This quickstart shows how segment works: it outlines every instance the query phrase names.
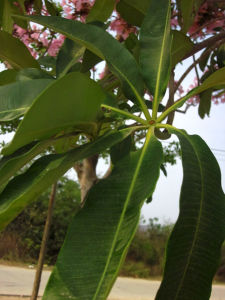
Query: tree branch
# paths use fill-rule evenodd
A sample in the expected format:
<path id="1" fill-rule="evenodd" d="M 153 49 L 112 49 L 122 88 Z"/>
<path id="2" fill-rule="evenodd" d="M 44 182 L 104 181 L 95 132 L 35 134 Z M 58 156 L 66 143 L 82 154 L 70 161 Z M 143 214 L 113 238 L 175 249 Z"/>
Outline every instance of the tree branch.
<path id="1" fill-rule="evenodd" d="M 223 31 L 217 35 L 210 38 L 200 43 L 194 45 L 193 49 L 184 56 L 183 59 L 185 59 L 189 57 L 194 55 L 195 54 L 199 51 L 207 47 L 213 46 L 217 41 L 220 41 L 225 38 L 225 31 Z"/>

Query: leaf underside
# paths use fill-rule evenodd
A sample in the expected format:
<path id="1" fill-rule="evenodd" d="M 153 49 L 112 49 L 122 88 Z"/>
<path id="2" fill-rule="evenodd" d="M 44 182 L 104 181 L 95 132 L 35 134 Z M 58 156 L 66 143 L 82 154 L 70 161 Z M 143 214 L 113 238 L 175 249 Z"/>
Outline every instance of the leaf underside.
<path id="1" fill-rule="evenodd" d="M 180 198 L 180 212 L 179 216 L 169 240 L 166 253 L 166 261 L 163 280 L 155 300 L 208 300 L 210 297 L 212 280 L 218 266 L 220 255 L 220 249 L 225 237 L 225 197 L 221 185 L 221 176 L 218 164 L 213 154 L 203 140 L 198 135 L 187 135 L 184 131 L 178 130 L 172 130 L 178 137 L 181 144 L 184 175 Z"/>
<path id="2" fill-rule="evenodd" d="M 59 255 L 58 260 L 48 283 L 43 299 L 56 299 L 60 300 L 73 299 L 88 299 L 92 300 L 101 299 L 106 299 L 115 280 L 121 265 L 125 257 L 127 249 L 134 235 L 139 221 L 140 211 L 143 201 L 151 195 L 155 187 L 159 174 L 159 170 L 162 159 L 162 147 L 160 142 L 158 142 L 154 136 L 148 137 L 143 149 L 125 156 L 116 164 L 111 175 L 106 179 L 101 181 L 90 190 L 84 207 L 76 216 L 72 222 L 64 244 Z"/>

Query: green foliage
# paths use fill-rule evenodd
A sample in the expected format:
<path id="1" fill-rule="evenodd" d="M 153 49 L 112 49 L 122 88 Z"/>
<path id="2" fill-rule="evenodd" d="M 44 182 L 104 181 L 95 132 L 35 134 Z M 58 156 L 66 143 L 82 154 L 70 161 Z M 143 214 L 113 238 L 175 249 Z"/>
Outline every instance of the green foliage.
<path id="1" fill-rule="evenodd" d="M 110 177 L 97 184 L 90 192 L 88 196 L 84 207 L 72 222 L 64 244 L 54 269 L 47 286 L 43 299 L 57 299 L 62 291 L 67 298 L 72 297 L 92 299 L 100 299 L 107 297 L 119 271 L 119 268 L 125 257 L 129 245 L 132 239 L 139 221 L 140 209 L 145 198 L 149 197 L 154 190 L 157 179 L 159 175 L 159 169 L 162 158 L 162 148 L 160 142 L 149 132 L 143 149 L 127 155 L 120 159 L 114 168 Z M 148 185 L 143 174 L 147 175 L 149 169 L 154 170 L 149 178 Z M 106 200 L 104 194 L 101 194 L 102 189 L 108 191 Z M 84 272 L 83 266 L 88 259 L 88 263 Z M 85 220 L 92 220 L 91 224 L 87 224 Z M 153 153 L 157 159 L 152 160 Z M 86 285 L 82 285 L 85 279 Z M 64 266 L 70 265 L 69 269 Z M 82 243 L 83 247 L 79 247 Z"/>
<path id="2" fill-rule="evenodd" d="M 5 85 L 13 82 L 16 81 L 17 71 L 13 69 L 9 69 L 9 70 L 2 71 L 0 74 L 0 86 L 3 85 Z"/>
<path id="3" fill-rule="evenodd" d="M 17 70 L 25 68 L 39 68 L 39 64 L 37 62 L 31 55 L 29 51 L 23 43 L 18 39 L 14 37 L 8 33 L 2 30 L 0 32 L 0 41 L 1 45 L 0 52 L 0 59 L 4 61 L 7 61 L 10 65 L 11 66 Z M 4 1 L 8 2 L 7 0 Z"/>
<path id="4" fill-rule="evenodd" d="M 143 1 L 135 0 L 120 0 L 117 5 L 117 10 L 124 19 L 130 24 L 138 26 L 141 26 L 142 23 L 145 15 L 150 3 L 150 0 L 141 0 Z"/>
<path id="5" fill-rule="evenodd" d="M 153 118 L 155 118 L 158 110 L 158 105 L 164 95 L 168 82 L 170 74 L 170 60 L 171 52 L 170 54 L 171 45 L 170 22 L 170 11 L 171 9 L 169 0 L 165 4 L 165 0 L 151 1 L 148 11 L 141 27 L 140 34 L 140 65 L 143 77 L 150 92 L 154 96 L 153 109 Z M 160 10 L 160 14 L 155 13 Z M 159 25 L 155 26 L 156 22 Z"/>
<path id="6" fill-rule="evenodd" d="M 75 162 L 95 154 L 104 150 L 108 147 L 110 147 L 122 140 L 132 133 L 132 129 L 126 129 L 113 133 L 109 133 L 91 143 L 88 143 L 78 148 L 62 154 L 58 154 L 47 155 L 37 159 L 34 163 L 28 170 L 12 179 L 6 186 L 0 196 L 0 230 L 2 229 L 12 220 L 30 203 L 49 186 L 55 182 L 60 177 L 73 166 Z M 12 163 L 9 167 L 8 172 L 16 166 Z M 23 163 L 25 163 L 24 156 L 22 156 Z M 3 157 L 3 167 L 5 162 Z M 19 164 L 20 160 L 15 162 Z"/>
<path id="7" fill-rule="evenodd" d="M 69 39 L 65 39 L 64 43 L 59 52 L 57 57 L 56 64 L 56 76 L 59 77 L 63 77 L 74 65 L 81 57 L 82 56 L 85 49 L 85 47 L 81 46 L 75 42 Z"/>
<path id="8" fill-rule="evenodd" d="M 111 15 L 113 11 L 116 1 L 114 0 L 96 0 L 91 10 L 88 15 L 86 22 L 90 22 L 99 21 L 104 23 Z"/>
<path id="9" fill-rule="evenodd" d="M 180 62 L 187 53 L 191 51 L 194 45 L 193 44 L 189 37 L 188 37 L 183 33 L 181 31 L 173 30 L 172 33 L 173 38 L 172 39 L 171 59 L 172 60 L 171 64 L 173 69 L 179 62 Z"/>
<path id="10" fill-rule="evenodd" d="M 11 13 L 12 11 L 10 1 L 6 0 L 2 0 L 0 3 L 0 25 L 3 30 L 7 32 L 11 33 L 13 28 L 13 21 L 11 17 Z"/>
<path id="11" fill-rule="evenodd" d="M 2 182 L 0 198 L 0 228 L 4 227 L 53 183 L 78 162 L 84 169 L 82 175 L 88 170 L 79 160 L 92 161 L 92 156 L 108 152 L 111 156 L 111 174 L 104 180 L 94 179 L 94 185 L 84 199 L 83 207 L 72 221 L 62 249 L 44 295 L 44 299 L 106 299 L 115 280 L 136 230 L 142 205 L 146 199 L 151 199 L 159 174 L 164 162 L 161 144 L 158 139 L 160 129 L 177 134 L 181 143 L 184 175 L 180 201 L 180 216 L 169 239 L 165 265 L 164 278 L 156 299 L 207 300 L 210 295 L 212 279 L 219 261 L 219 252 L 225 236 L 225 200 L 221 185 L 220 173 L 216 160 L 204 142 L 198 136 L 191 136 L 171 125 L 171 115 L 191 97 L 201 93 L 200 113 L 202 117 L 210 111 L 208 94 L 225 86 L 225 67 L 217 69 L 215 52 L 211 57 L 211 68 L 201 79 L 202 84 L 174 103 L 174 88 L 169 81 L 172 76 L 171 69 L 196 47 L 186 34 L 202 1 L 177 0 L 181 32 L 173 32 L 175 42 L 171 42 L 170 22 L 171 4 L 169 0 L 133 1 L 121 0 L 117 5 L 118 10 L 125 19 L 138 26 L 136 35 L 121 43 L 106 31 L 107 24 L 102 25 L 112 13 L 114 1 L 96 1 L 89 15 L 88 24 L 60 17 L 60 9 L 50 1 L 44 1 L 50 16 L 12 14 L 12 8 L 6 0 L 1 3 L 0 23 L 4 30 L 0 32 L 1 47 L 0 59 L 8 62 L 15 71 L 2 74 L 0 92 L 0 113 L 2 121 L 19 120 L 19 125 L 10 144 L 5 146 L 2 151 L 3 157 L 0 163 Z M 20 27 L 29 22 L 37 22 L 55 34 L 60 33 L 67 37 L 56 59 L 40 58 L 41 70 L 38 62 L 30 54 L 22 42 L 11 35 L 12 16 Z M 152 244 L 143 243 L 141 249 L 139 240 L 134 247 L 149 264 L 153 264 L 157 254 Z M 91 78 L 90 69 L 102 59 L 107 62 L 104 79 L 98 81 Z M 159 105 L 169 84 L 170 97 L 166 106 Z M 39 0 L 33 9 L 40 13 L 42 4 Z M 144 144 L 139 143 L 139 149 L 135 149 L 133 141 L 138 142 L 145 138 Z M 153 98 L 152 104 L 144 98 L 146 92 Z M 167 152 L 164 157 L 173 164 L 173 158 Z M 217 58 L 221 67 L 224 59 L 217 52 Z M 40 81 L 49 83 L 41 88 L 37 85 Z M 53 79 L 48 73 L 50 66 Z M 34 163 L 25 170 L 34 158 Z M 152 254 L 145 257 L 146 251 Z M 136 121 L 128 124 L 127 120 Z M 62 154 L 54 154 L 55 150 Z M 80 175 L 81 188 L 83 183 Z M 167 124 L 162 123 L 167 118 Z M 155 240 L 152 232 L 151 239 Z"/>
<path id="12" fill-rule="evenodd" d="M 208 89 L 200 94 L 200 102 L 198 110 L 199 115 L 202 119 L 207 115 L 209 116 L 211 105 L 212 90 Z"/>
<path id="13" fill-rule="evenodd" d="M 52 82 L 52 80 L 46 79 L 34 79 L 36 80 L 23 81 L 19 81 L 4 85 L 0 86 L 0 121 L 10 121 L 15 119 L 25 114 L 31 106 L 35 98 L 39 96 Z"/>
<path id="14" fill-rule="evenodd" d="M 221 187 L 221 176 L 218 164 L 211 151 L 200 137 L 196 135 L 191 136 L 180 130 L 171 130 L 178 135 L 181 144 L 184 175 L 180 199 L 180 213 L 176 224 L 168 242 L 166 257 L 166 262 L 163 281 L 157 294 L 156 299 L 178 299 L 182 300 L 191 299 L 209 299 L 211 291 L 212 280 L 218 266 L 220 255 L 220 250 L 225 237 L 225 196 Z M 213 171 L 213 181 L 211 176 Z M 195 270 L 193 275 L 193 269 Z"/>
<path id="15" fill-rule="evenodd" d="M 39 23 L 65 35 L 69 38 L 82 45 L 101 58 L 106 60 L 110 62 L 110 65 L 119 77 L 127 82 L 131 88 L 134 95 L 137 99 L 142 107 L 144 106 L 141 96 L 143 92 L 143 81 L 140 74 L 139 69 L 134 58 L 133 57 L 126 48 L 125 48 L 119 43 L 110 35 L 101 28 L 93 25 L 85 24 L 71 20 L 55 17 L 30 16 L 25 18 L 31 21 Z"/>
<path id="16" fill-rule="evenodd" d="M 58 134 L 63 134 L 65 130 L 76 131 L 80 131 L 92 122 L 95 121 L 100 109 L 100 104 L 104 102 L 107 96 L 97 84 L 86 76 L 79 73 L 71 73 L 52 83 L 43 93 L 39 94 L 22 121 L 11 143 L 3 149 L 3 154 L 8 155 L 12 153 L 19 148 L 35 140 L 42 140 Z M 40 113 L 42 117 L 40 121 Z M 89 100 L 91 96 L 92 101 Z M 53 111 L 50 110 L 54 107 Z"/>

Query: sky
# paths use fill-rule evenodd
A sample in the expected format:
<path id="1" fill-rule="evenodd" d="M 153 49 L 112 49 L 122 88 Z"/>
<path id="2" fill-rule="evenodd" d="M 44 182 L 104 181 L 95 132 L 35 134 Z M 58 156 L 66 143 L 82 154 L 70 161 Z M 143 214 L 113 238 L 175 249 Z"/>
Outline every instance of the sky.
<path id="1" fill-rule="evenodd" d="M 175 117 L 174 126 L 181 129 L 185 129 L 190 134 L 197 134 L 202 137 L 212 150 L 220 166 L 222 175 L 222 187 L 225 192 L 225 117 L 225 104 L 221 104 L 219 105 L 212 105 L 210 117 L 205 117 L 203 120 L 198 116 L 197 107 L 191 107 L 189 111 L 185 115 L 181 114 L 177 114 Z M 142 209 L 142 214 L 146 221 L 150 218 L 158 217 L 161 223 L 171 222 L 175 222 L 178 216 L 179 210 L 179 195 L 183 177 L 182 172 L 182 165 L 179 158 L 176 165 L 172 166 L 167 165 L 167 177 L 164 176 L 161 171 L 160 177 L 153 195 L 153 200 L 150 204 L 145 204 Z M 171 140 L 176 140 L 173 136 Z M 214 149 L 222 150 L 224 151 L 217 151 Z"/>

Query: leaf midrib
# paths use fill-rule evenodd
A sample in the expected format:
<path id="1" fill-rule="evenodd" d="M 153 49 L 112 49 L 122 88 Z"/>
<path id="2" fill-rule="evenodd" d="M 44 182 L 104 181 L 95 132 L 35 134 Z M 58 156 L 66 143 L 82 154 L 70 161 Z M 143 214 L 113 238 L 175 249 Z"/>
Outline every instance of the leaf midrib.
<path id="1" fill-rule="evenodd" d="M 156 117 L 158 108 L 158 106 L 159 98 L 158 100 L 159 94 L 159 87 L 161 74 L 161 70 L 163 58 L 164 49 L 165 45 L 166 37 L 167 36 L 166 33 L 169 19 L 170 7 L 168 4 L 168 8 L 166 18 L 166 22 L 164 30 L 163 37 L 162 45 L 160 53 L 159 65 L 157 75 L 156 86 L 154 98 L 153 118 Z"/>
<path id="2" fill-rule="evenodd" d="M 150 140 L 152 135 L 152 131 L 150 128 L 147 134 L 145 144 L 142 151 L 132 180 L 130 189 L 129 189 L 125 203 L 117 228 L 112 244 L 112 246 L 109 253 L 108 258 L 106 262 L 105 268 L 103 272 L 95 294 L 93 298 L 93 300 L 96 300 L 103 281 L 105 276 L 112 257 L 115 247 L 120 230 L 122 223 L 123 222 L 126 210 L 129 203 L 130 198 L 132 194 L 137 177 L 139 173 L 140 167 L 141 169 L 141 164 Z"/>
<path id="3" fill-rule="evenodd" d="M 185 137 L 190 143 L 196 155 L 197 159 L 199 163 L 200 172 L 201 176 L 202 187 L 201 188 L 201 193 L 200 208 L 197 221 L 197 225 L 193 240 L 191 248 L 189 252 L 189 253 L 185 269 L 184 270 L 183 275 L 182 277 L 175 296 L 174 300 L 176 300 L 182 287 L 187 271 L 190 263 L 193 251 L 195 247 L 196 242 L 198 235 L 200 227 L 202 215 L 202 211 L 204 196 L 204 179 L 203 172 L 202 168 L 201 161 L 193 143 L 192 142 L 189 138 L 189 137 L 185 135 L 182 131 L 179 130 L 180 133 L 185 136 Z"/>

